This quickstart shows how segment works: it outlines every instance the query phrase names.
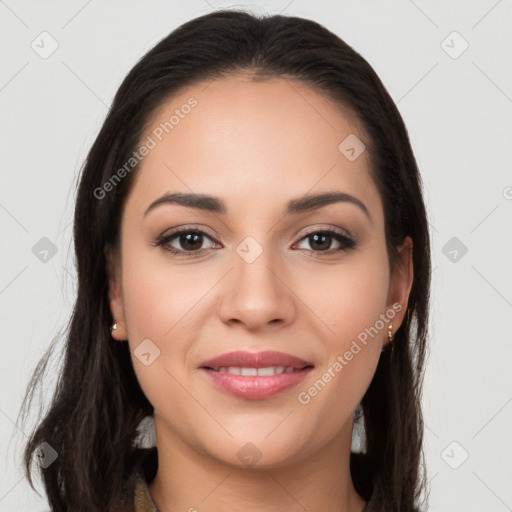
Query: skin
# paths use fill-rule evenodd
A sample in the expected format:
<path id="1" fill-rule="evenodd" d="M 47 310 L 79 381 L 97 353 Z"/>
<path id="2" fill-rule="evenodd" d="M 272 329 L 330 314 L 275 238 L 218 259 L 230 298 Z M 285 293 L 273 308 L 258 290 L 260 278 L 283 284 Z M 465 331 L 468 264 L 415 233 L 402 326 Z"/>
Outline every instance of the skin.
<path id="1" fill-rule="evenodd" d="M 365 141 L 365 135 L 348 113 L 302 83 L 281 78 L 255 82 L 243 74 L 188 87 L 155 111 L 145 137 L 193 95 L 199 103 L 142 161 L 122 214 L 120 254 L 109 259 L 109 289 L 111 312 L 119 327 L 112 333 L 116 340 L 128 339 L 137 378 L 154 409 L 159 468 L 149 490 L 160 512 L 194 510 L 207 511 L 362 511 L 365 503 L 353 487 L 349 467 L 353 414 L 371 381 L 387 337 L 388 324 L 306 405 L 299 403 L 297 395 L 314 384 L 350 346 L 353 340 L 396 303 L 403 305 L 392 321 L 394 333 L 402 323 L 412 282 L 412 242 L 408 237 L 400 248 L 399 264 L 391 270 L 386 252 L 382 201 L 370 175 L 367 151 L 351 162 L 337 148 L 350 133 Z M 235 350 L 251 351 L 274 350 L 290 353 L 314 364 L 314 369 L 299 386 L 267 400 L 248 400 L 225 394 L 212 385 L 198 368 L 204 360 Z M 176 226 L 200 228 L 209 234 L 195 245 L 204 253 L 190 257 L 174 255 L 153 243 Z M 288 201 L 305 195 L 337 190 L 354 196 L 366 205 L 370 218 L 351 202 L 339 202 L 299 214 L 282 215 Z M 166 192 L 201 193 L 223 198 L 228 209 L 223 215 L 174 204 L 162 204 L 143 216 L 149 205 Z M 333 238 L 325 254 L 305 233 L 306 228 L 341 230 L 357 240 L 356 248 L 332 253 L 342 245 Z M 264 251 L 254 262 L 248 264 L 235 250 L 248 235 L 254 238 Z M 160 350 L 160 355 L 147 367 L 132 352 L 147 338 Z M 251 467 L 242 462 L 236 454 L 250 441 L 261 456 Z M 178 236 L 168 245 L 186 251 Z"/>

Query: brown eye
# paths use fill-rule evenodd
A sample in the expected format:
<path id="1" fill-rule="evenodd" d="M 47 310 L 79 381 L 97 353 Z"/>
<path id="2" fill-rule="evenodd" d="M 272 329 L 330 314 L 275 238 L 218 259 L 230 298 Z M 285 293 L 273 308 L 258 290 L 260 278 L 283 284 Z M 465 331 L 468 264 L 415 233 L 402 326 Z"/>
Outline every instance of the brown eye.
<path id="1" fill-rule="evenodd" d="M 195 229 L 181 229 L 173 232 L 160 238 L 155 245 L 161 246 L 166 250 L 172 253 L 186 256 L 199 253 L 215 245 L 212 239 L 203 231 Z M 202 247 L 206 240 L 211 240 L 211 245 L 207 247 Z"/>
<path id="2" fill-rule="evenodd" d="M 307 235 L 303 237 L 299 243 L 308 242 L 309 247 L 298 247 L 302 249 L 312 250 L 314 252 L 325 252 L 329 253 L 338 252 L 351 249 L 356 245 L 355 241 L 341 233 L 333 230 L 319 230 L 317 231 L 308 233 Z M 337 244 L 337 247 L 332 248 L 333 243 Z"/>
<path id="3" fill-rule="evenodd" d="M 185 234 L 181 234 L 178 239 L 179 243 L 183 249 L 188 250 L 196 250 L 200 249 L 203 242 L 203 235 L 199 233 L 187 233 Z"/>

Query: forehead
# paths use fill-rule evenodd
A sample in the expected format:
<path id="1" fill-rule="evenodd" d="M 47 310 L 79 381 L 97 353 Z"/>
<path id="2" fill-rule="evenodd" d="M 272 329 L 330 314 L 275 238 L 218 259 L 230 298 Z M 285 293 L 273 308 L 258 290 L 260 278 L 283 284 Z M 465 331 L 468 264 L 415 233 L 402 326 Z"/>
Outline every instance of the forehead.
<path id="1" fill-rule="evenodd" d="M 151 148 L 141 160 L 130 195 L 133 201 L 147 203 L 164 192 L 193 192 L 226 197 L 226 202 L 238 201 L 239 206 L 256 205 L 263 206 L 274 200 L 299 196 L 307 193 L 335 189 L 366 198 L 371 203 L 381 204 L 369 171 L 369 157 L 366 150 L 352 162 L 340 149 L 340 144 L 347 139 L 364 141 L 366 137 L 351 112 L 301 82 L 283 78 L 254 81 L 243 75 L 234 75 L 221 80 L 199 83 L 182 89 L 158 107 L 149 118 L 142 142 L 151 140 Z"/>

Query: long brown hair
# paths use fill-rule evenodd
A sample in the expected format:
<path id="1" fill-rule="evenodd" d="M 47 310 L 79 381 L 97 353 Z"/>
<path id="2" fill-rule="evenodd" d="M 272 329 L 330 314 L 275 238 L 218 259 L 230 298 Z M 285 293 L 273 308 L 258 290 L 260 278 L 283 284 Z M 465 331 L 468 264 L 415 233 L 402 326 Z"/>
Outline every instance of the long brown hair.
<path id="1" fill-rule="evenodd" d="M 396 261 L 396 249 L 407 235 L 412 238 L 414 279 L 404 322 L 395 335 L 393 352 L 383 352 L 374 377 L 362 401 L 367 446 L 366 453 L 353 454 L 350 466 L 356 490 L 368 501 L 366 512 L 419 510 L 417 501 L 424 486 L 422 455 L 423 424 L 420 403 L 427 334 L 431 264 L 427 218 L 421 188 L 421 180 L 406 129 L 395 104 L 369 63 L 336 35 L 314 21 L 281 15 L 257 17 L 241 11 L 218 11 L 186 22 L 161 41 L 134 66 L 122 83 L 81 172 L 76 201 L 74 233 L 78 286 L 76 301 L 67 333 L 64 362 L 49 409 L 34 431 L 25 449 L 26 474 L 32 486 L 31 461 L 40 443 L 47 442 L 58 454 L 56 461 L 40 471 L 52 510 L 80 512 L 120 510 L 124 483 L 141 455 L 136 443 L 137 427 L 143 418 L 153 415 L 153 408 L 142 391 L 134 373 L 127 344 L 112 342 L 109 332 L 112 319 L 108 303 L 105 246 L 118 246 L 122 208 L 137 169 L 128 174 L 104 198 L 95 193 L 133 155 L 153 111 L 179 88 L 205 80 L 220 79 L 234 72 L 247 71 L 255 78 L 290 77 L 301 81 L 356 115 L 367 134 L 372 175 L 384 204 L 386 242 L 391 265 Z M 27 409 L 45 373 L 51 353 L 51 348 L 38 366 L 30 382 L 22 410 Z"/>

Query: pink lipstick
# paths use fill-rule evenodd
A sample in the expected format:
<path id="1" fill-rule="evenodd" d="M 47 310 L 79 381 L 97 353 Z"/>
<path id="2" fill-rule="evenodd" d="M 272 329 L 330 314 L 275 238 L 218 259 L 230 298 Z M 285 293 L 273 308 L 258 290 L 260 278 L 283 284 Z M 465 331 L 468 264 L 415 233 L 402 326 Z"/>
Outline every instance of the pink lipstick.
<path id="1" fill-rule="evenodd" d="M 313 368 L 312 364 L 297 357 L 280 352 L 268 351 L 254 353 L 242 351 L 236 351 L 221 355 L 203 362 L 199 367 L 220 390 L 237 397 L 253 400 L 271 398 L 300 383 Z"/>

